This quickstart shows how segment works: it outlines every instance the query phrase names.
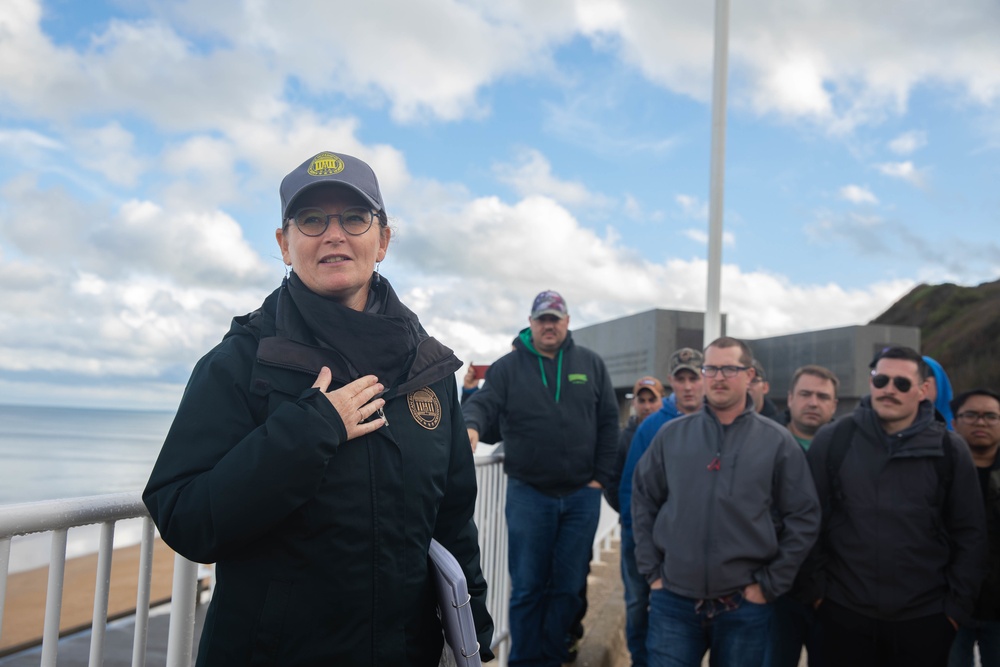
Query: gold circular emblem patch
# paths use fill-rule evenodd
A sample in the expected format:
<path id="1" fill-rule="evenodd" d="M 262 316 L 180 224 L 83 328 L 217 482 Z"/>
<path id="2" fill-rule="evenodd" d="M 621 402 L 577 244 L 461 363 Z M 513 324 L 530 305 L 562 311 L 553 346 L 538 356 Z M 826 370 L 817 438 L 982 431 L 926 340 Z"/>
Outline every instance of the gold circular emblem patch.
<path id="1" fill-rule="evenodd" d="M 441 422 L 442 410 L 439 399 L 431 389 L 424 387 L 408 394 L 407 399 L 408 406 L 412 416 L 419 425 L 428 430 L 435 430 Z"/>
<path id="2" fill-rule="evenodd" d="M 343 160 L 338 156 L 329 152 L 324 152 L 317 155 L 313 160 L 308 169 L 309 174 L 315 176 L 331 175 L 339 173 L 343 170 L 345 166 Z"/>

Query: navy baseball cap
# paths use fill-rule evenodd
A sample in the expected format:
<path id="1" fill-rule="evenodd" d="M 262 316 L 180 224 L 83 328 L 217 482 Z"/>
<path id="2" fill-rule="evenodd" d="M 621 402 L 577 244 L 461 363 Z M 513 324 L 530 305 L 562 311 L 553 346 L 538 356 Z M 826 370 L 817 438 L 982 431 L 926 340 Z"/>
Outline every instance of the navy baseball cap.
<path id="1" fill-rule="evenodd" d="M 536 319 L 544 315 L 553 315 L 561 319 L 565 318 L 568 314 L 568 310 L 564 299 L 559 293 L 551 290 L 541 292 L 537 295 L 533 303 L 530 318 Z"/>
<path id="2" fill-rule="evenodd" d="M 296 197 L 321 184 L 335 184 L 345 186 L 360 194 L 376 211 L 384 211 L 384 206 L 376 176 L 368 164 L 352 156 L 324 151 L 305 161 L 282 180 L 280 187 L 283 220 L 288 219 L 293 212 L 291 209 Z"/>

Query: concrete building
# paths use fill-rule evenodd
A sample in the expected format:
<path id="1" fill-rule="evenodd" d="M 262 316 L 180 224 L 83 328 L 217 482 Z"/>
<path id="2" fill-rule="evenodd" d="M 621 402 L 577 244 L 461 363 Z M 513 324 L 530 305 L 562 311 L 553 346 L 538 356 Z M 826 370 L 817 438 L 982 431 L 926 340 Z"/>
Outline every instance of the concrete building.
<path id="1" fill-rule="evenodd" d="M 819 364 L 831 369 L 841 381 L 838 415 L 850 411 L 868 391 L 869 363 L 877 352 L 888 345 L 904 345 L 919 350 L 921 333 L 917 327 L 880 325 L 858 325 L 832 329 L 799 333 L 747 341 L 765 369 L 770 386 L 769 396 L 782 411 L 785 406 L 789 380 L 797 367 L 808 364 Z M 657 309 L 574 330 L 574 341 L 599 353 L 607 365 L 624 417 L 628 410 L 628 395 L 639 376 L 652 375 L 662 380 L 667 379 L 669 358 L 673 351 L 681 347 L 703 348 L 704 313 Z M 726 333 L 726 318 L 723 314 L 721 330 Z"/>

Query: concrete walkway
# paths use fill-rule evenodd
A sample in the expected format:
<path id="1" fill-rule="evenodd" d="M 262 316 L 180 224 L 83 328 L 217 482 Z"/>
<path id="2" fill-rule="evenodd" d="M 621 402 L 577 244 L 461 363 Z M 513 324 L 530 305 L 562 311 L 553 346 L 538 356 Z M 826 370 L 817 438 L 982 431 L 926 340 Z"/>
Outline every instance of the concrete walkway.
<path id="1" fill-rule="evenodd" d="M 601 552 L 601 563 L 592 563 L 587 588 L 588 610 L 584 620 L 584 635 L 577 660 L 571 664 L 575 667 L 628 667 L 631 663 L 625 640 L 624 623 L 625 618 L 623 588 L 620 571 L 620 543 L 615 542 L 612 549 Z"/>

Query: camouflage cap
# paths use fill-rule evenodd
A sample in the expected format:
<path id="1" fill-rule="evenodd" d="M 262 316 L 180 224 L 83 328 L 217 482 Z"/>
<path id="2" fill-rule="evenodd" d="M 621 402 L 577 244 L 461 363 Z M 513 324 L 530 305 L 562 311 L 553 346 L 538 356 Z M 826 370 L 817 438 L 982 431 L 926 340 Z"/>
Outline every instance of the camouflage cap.
<path id="1" fill-rule="evenodd" d="M 700 351 L 690 348 L 685 347 L 677 350 L 671 355 L 669 366 L 671 378 L 679 371 L 686 369 L 691 371 L 698 375 L 701 375 L 701 369 L 704 360 L 703 355 Z"/>

